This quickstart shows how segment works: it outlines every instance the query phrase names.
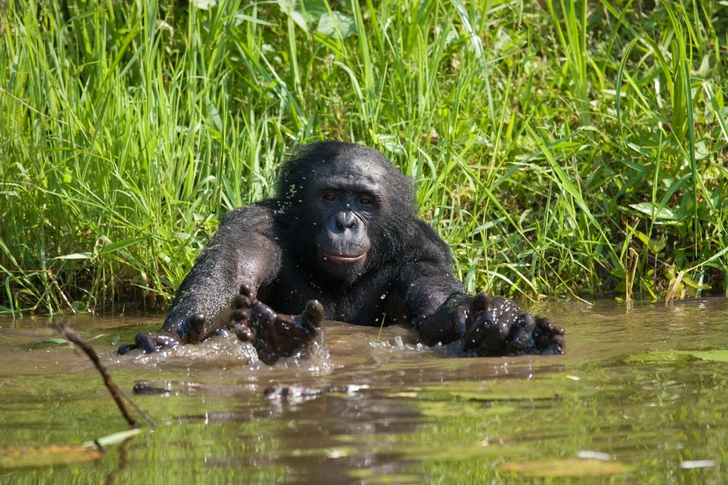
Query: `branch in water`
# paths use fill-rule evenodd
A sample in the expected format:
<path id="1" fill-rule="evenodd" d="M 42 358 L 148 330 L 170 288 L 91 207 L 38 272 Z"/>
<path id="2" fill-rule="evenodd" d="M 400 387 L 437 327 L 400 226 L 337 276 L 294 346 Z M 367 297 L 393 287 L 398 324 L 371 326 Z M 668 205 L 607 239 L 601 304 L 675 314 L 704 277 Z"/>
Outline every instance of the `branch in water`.
<path id="1" fill-rule="evenodd" d="M 88 342 L 70 327 L 57 319 L 53 319 L 53 324 L 55 328 L 63 337 L 79 346 L 90 359 L 103 378 L 105 384 L 123 415 L 131 428 L 138 428 L 139 425 L 132 415 L 121 397 L 121 392 L 101 362 L 98 355 Z"/>

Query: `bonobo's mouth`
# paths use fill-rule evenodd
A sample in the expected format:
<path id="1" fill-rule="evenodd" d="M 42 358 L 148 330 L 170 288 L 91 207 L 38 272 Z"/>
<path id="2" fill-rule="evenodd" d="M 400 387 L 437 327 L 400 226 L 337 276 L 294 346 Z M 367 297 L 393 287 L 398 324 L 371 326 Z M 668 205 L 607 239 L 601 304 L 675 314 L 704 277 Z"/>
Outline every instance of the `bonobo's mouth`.
<path id="1" fill-rule="evenodd" d="M 324 261 L 329 261 L 336 264 L 351 264 L 359 262 L 363 260 L 366 256 L 366 252 L 359 254 L 355 254 L 333 253 L 325 251 L 319 248 L 320 255 Z"/>

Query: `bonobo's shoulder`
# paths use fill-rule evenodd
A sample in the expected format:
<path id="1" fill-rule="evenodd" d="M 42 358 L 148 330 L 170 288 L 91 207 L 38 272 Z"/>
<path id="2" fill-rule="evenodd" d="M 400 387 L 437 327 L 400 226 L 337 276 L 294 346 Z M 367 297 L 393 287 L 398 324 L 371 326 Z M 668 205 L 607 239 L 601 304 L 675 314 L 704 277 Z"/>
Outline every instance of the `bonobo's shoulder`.
<path id="1" fill-rule="evenodd" d="M 451 251 L 449 246 L 432 227 L 422 220 L 416 219 L 416 222 L 411 227 L 412 232 L 408 238 L 407 244 L 409 247 L 405 249 L 405 254 L 409 255 L 409 259 L 422 260 L 439 261 L 450 265 L 452 261 Z"/>
<path id="2" fill-rule="evenodd" d="M 221 224 L 257 223 L 262 223 L 266 220 L 272 220 L 275 212 L 275 201 L 267 199 L 253 204 L 236 208 L 231 210 L 224 215 L 220 223 Z"/>
<path id="3" fill-rule="evenodd" d="M 440 249 L 449 249 L 449 247 L 436 231 L 428 224 L 420 219 L 416 219 L 416 226 L 418 231 L 417 238 L 420 241 L 425 241 L 430 243 L 436 247 Z"/>

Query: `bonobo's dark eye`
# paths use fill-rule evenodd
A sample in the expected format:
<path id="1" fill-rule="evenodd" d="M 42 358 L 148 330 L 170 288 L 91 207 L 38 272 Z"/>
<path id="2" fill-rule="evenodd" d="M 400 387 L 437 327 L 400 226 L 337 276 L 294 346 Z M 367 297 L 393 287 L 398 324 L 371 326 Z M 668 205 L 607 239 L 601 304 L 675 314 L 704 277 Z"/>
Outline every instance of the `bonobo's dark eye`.
<path id="1" fill-rule="evenodd" d="M 322 197 L 325 200 L 331 202 L 336 200 L 336 196 L 334 193 L 330 193 L 330 192 L 328 193 L 324 193 Z"/>
<path id="2" fill-rule="evenodd" d="M 360 198 L 359 203 L 363 205 L 368 205 L 372 204 L 372 199 L 366 196 L 364 196 Z"/>

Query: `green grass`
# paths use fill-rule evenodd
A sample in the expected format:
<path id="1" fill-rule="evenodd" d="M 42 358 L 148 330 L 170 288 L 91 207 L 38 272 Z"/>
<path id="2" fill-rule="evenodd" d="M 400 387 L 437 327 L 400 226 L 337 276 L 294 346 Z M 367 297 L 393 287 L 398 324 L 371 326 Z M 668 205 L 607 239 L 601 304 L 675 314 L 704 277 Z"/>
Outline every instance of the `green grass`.
<path id="1" fill-rule="evenodd" d="M 727 56 L 728 9 L 722 2 L 572 1 L 507 1 L 340 2 L 279 0 L 275 2 L 220 1 L 209 9 L 200 9 L 201 0 L 185 3 L 6 0 L 0 44 L 0 311 L 57 311 L 71 308 L 117 309 L 124 304 L 152 309 L 169 299 L 226 210 L 269 196 L 282 160 L 298 144 L 333 138 L 376 146 L 416 182 L 421 214 L 451 245 L 467 288 L 514 296 L 613 294 L 622 298 L 670 298 L 726 290 L 728 159 Z"/>

